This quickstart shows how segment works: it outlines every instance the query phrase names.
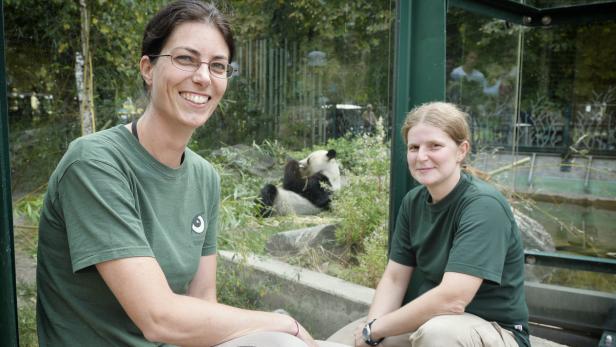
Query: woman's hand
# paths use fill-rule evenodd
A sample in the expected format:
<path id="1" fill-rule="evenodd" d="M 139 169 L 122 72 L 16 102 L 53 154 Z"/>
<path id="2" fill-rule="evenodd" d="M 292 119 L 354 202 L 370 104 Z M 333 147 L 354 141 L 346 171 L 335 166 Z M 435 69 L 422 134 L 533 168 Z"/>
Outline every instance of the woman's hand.
<path id="1" fill-rule="evenodd" d="M 363 320 L 362 319 L 356 328 L 356 329 L 354 333 L 354 339 L 355 341 L 354 346 L 357 347 L 371 347 L 365 343 L 362 332 L 367 322 L 367 319 Z"/>

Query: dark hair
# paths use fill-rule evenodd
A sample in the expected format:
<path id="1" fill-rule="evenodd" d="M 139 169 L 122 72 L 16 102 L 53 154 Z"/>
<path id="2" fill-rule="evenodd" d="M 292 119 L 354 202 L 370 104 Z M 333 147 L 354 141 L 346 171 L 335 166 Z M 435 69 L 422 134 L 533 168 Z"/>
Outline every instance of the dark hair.
<path id="1" fill-rule="evenodd" d="M 210 24 L 218 30 L 224 38 L 229 50 L 229 63 L 233 60 L 235 52 L 235 47 L 234 40 L 230 24 L 223 14 L 217 9 L 215 5 L 197 0 L 177 0 L 172 2 L 163 8 L 151 18 L 145 29 L 142 42 L 142 47 L 141 56 L 159 55 L 166 42 L 171 35 L 173 31 L 178 25 L 189 22 L 201 22 Z"/>

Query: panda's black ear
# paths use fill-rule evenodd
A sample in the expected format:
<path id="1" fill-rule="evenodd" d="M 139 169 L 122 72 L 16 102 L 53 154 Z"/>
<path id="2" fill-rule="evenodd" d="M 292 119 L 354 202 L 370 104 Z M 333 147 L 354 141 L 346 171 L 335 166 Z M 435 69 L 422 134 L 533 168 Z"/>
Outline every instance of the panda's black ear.
<path id="1" fill-rule="evenodd" d="M 329 149 L 327 153 L 327 157 L 330 159 L 332 159 L 336 157 L 336 151 L 333 149 Z"/>

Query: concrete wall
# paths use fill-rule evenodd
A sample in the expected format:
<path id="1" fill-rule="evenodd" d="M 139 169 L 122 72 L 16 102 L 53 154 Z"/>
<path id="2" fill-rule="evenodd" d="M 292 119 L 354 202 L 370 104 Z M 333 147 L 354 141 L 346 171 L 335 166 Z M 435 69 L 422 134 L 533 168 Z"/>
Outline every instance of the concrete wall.
<path id="1" fill-rule="evenodd" d="M 245 271 L 241 271 L 242 280 L 256 290 L 262 291 L 261 309 L 270 311 L 281 308 L 287 311 L 304 325 L 316 339 L 325 339 L 345 325 L 367 314 L 374 293 L 373 289 L 357 285 L 331 276 L 290 265 L 274 259 L 249 255 L 245 261 L 246 266 Z M 219 251 L 219 266 L 232 267 L 242 266 L 243 261 L 240 255 L 226 251 Z"/>
<path id="2" fill-rule="evenodd" d="M 326 339 L 343 326 L 367 314 L 374 294 L 373 289 L 354 284 L 331 276 L 290 265 L 272 258 L 249 255 L 244 258 L 237 253 L 226 251 L 219 251 L 219 265 L 236 271 L 240 266 L 241 279 L 261 295 L 260 309 L 271 311 L 281 308 L 288 312 L 305 326 L 316 339 Z M 526 282 L 527 300 L 531 314 L 542 322 L 567 327 L 582 328 L 588 332 L 593 331 L 600 332 L 609 310 L 616 301 L 616 295 L 592 291 Z M 531 326 L 531 333 L 566 343 L 571 346 L 581 346 L 596 345 L 595 338 L 561 330 L 548 329 L 536 324 Z M 531 344 L 536 347 L 562 347 L 563 345 L 535 336 L 531 336 Z"/>

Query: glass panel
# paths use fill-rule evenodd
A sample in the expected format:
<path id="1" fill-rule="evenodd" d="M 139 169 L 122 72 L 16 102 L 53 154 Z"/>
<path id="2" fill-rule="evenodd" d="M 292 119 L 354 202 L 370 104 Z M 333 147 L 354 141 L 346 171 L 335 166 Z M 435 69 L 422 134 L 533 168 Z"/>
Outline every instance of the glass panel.
<path id="1" fill-rule="evenodd" d="M 355 17 L 356 7 L 347 4 L 334 11 L 347 12 L 350 22 L 345 24 L 337 23 L 343 27 L 330 27 L 321 21 L 304 23 L 299 28 L 293 19 L 274 17 L 271 25 L 277 29 L 272 32 L 269 27 L 243 32 L 241 28 L 238 36 L 236 65 L 238 70 L 223 101 L 220 114 L 198 131 L 195 138 L 201 143 L 211 143 L 215 146 L 239 142 L 246 143 L 276 140 L 291 148 L 298 149 L 325 143 L 327 139 L 341 137 L 348 133 L 356 135 L 375 128 L 374 120 L 381 117 L 387 129 L 390 114 L 393 30 L 390 25 L 393 13 L 387 2 L 381 1 L 369 6 L 374 14 L 368 17 Z M 290 11 L 299 15 L 306 10 L 300 5 L 281 4 L 276 11 Z M 240 13 L 237 20 L 244 21 L 244 16 L 254 15 Z M 372 115 L 372 123 L 364 120 L 368 114 Z M 305 32 L 305 27 L 314 26 L 311 33 Z M 344 30 L 332 35 L 330 30 Z"/>
<path id="2" fill-rule="evenodd" d="M 474 152 L 473 166 L 491 175 L 490 180 L 507 195 L 516 211 L 518 224 L 523 232 L 526 248 L 608 258 L 616 258 L 616 228 L 613 222 L 616 216 L 616 69 L 612 62 L 616 52 L 616 22 L 612 21 L 591 24 L 541 28 L 519 27 L 500 20 L 483 17 L 453 8 L 448 13 L 447 61 L 449 78 L 447 88 L 447 99 L 463 105 L 471 115 Z M 528 274 L 533 280 L 612 292 L 616 292 L 615 276 L 580 272 L 568 276 L 566 270 L 559 270 L 548 276 L 533 274 L 532 268 Z"/>

